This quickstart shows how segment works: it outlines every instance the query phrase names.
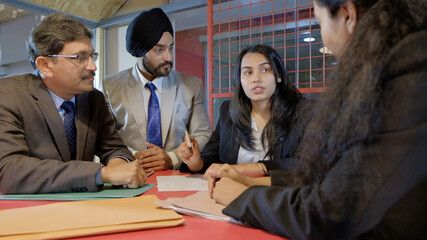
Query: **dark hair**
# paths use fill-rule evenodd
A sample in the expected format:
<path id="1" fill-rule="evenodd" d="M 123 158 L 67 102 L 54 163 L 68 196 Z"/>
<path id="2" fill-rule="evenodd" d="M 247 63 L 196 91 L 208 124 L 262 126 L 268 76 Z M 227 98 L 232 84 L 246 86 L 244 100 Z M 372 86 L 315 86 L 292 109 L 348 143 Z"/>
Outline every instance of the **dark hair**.
<path id="1" fill-rule="evenodd" d="M 328 7 L 330 12 L 332 16 L 335 16 L 341 6 L 344 2 L 348 2 L 349 0 L 316 0 L 316 1 L 319 5 Z M 379 0 L 351 0 L 356 5 L 359 15 L 363 15 L 369 8 L 375 4 Z"/>
<path id="2" fill-rule="evenodd" d="M 236 64 L 235 91 L 230 104 L 230 115 L 235 126 L 234 130 L 236 134 L 238 143 L 246 149 L 253 150 L 253 140 L 251 126 L 251 116 L 252 106 L 251 101 L 245 94 L 241 84 L 241 62 L 244 56 L 248 53 L 260 53 L 267 58 L 272 67 L 276 81 L 276 88 L 271 98 L 271 108 L 270 106 L 271 117 L 264 128 L 261 138 L 263 146 L 265 150 L 265 142 L 269 143 L 265 158 L 273 155 L 275 145 L 285 139 L 291 128 L 292 118 L 299 100 L 302 96 L 296 89 L 290 81 L 287 75 L 287 72 L 278 53 L 271 47 L 263 45 L 257 45 L 255 46 L 249 46 L 240 53 Z M 277 78 L 281 78 L 282 82 L 277 82 Z"/>
<path id="3" fill-rule="evenodd" d="M 418 0 L 379 0 L 361 16 L 355 32 L 350 41 L 344 54 L 334 72 L 329 75 L 335 85 L 319 99 L 319 103 L 315 106 L 313 114 L 299 146 L 297 157 L 303 165 L 300 172 L 305 178 L 307 183 L 322 181 L 331 167 L 342 157 L 351 160 L 352 168 L 362 167 L 366 156 L 360 150 L 368 144 L 369 136 L 377 133 L 380 129 L 384 111 L 390 107 L 383 99 L 388 98 L 391 90 L 387 86 L 387 80 L 380 77 L 392 49 L 396 45 L 407 35 L 425 29 L 427 16 L 426 7 Z M 338 206 L 337 203 L 352 204 L 351 199 L 357 198 L 356 193 L 362 189 L 367 192 L 372 192 L 377 180 L 375 168 L 364 168 L 365 174 L 351 175 L 351 170 L 340 172 L 340 176 L 336 180 L 338 184 L 349 180 L 355 183 L 350 190 L 346 184 L 339 184 L 343 188 L 338 190 L 336 196 L 350 201 L 336 201 L 330 197 L 324 205 L 327 211 L 340 214 L 340 210 L 351 209 L 344 206 Z M 334 3 L 343 1 L 335 1 L 317 0 L 322 7 L 327 6 L 331 11 L 336 7 Z M 367 4 L 373 2 L 370 0 L 359 0 L 360 4 Z"/>
<path id="4" fill-rule="evenodd" d="M 53 13 L 43 19 L 39 25 L 33 29 L 27 42 L 27 51 L 29 56 L 29 60 L 38 75 L 41 74 L 40 73 L 35 63 L 37 57 L 42 56 L 59 53 L 63 48 L 64 44 L 67 42 L 78 40 L 86 37 L 92 39 L 93 35 L 91 31 L 82 23 L 74 19 L 69 15 L 61 13 Z"/>

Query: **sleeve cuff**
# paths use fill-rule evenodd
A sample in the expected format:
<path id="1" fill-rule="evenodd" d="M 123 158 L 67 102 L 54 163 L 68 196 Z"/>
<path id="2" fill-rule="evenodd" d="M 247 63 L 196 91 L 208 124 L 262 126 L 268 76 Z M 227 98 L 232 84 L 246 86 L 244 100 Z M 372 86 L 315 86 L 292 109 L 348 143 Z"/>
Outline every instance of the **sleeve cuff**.
<path id="1" fill-rule="evenodd" d="M 135 156 L 138 152 L 139 151 L 133 150 L 131 150 L 132 155 Z"/>
<path id="2" fill-rule="evenodd" d="M 101 174 L 102 168 L 103 167 L 105 166 L 103 165 L 102 164 L 98 171 L 96 175 L 96 185 L 97 185 L 99 186 L 104 184 L 101 178 Z"/>
<path id="3" fill-rule="evenodd" d="M 167 153 L 171 159 L 173 165 L 173 169 L 175 170 L 180 168 L 181 162 L 178 158 L 174 152 L 167 152 Z"/>
<path id="4" fill-rule="evenodd" d="M 132 162 L 131 161 L 125 157 L 121 156 L 116 156 L 113 158 L 120 158 L 124 160 L 128 163 Z"/>

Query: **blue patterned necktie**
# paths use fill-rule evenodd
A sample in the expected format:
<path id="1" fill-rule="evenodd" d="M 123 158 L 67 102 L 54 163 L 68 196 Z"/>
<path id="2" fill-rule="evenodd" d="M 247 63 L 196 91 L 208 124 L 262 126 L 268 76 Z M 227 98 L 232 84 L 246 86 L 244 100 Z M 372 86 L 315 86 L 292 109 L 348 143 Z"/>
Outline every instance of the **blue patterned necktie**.
<path id="1" fill-rule="evenodd" d="M 75 114 L 74 103 L 70 101 L 64 101 L 61 106 L 65 111 L 64 119 L 64 123 L 65 131 L 69 147 L 71 159 L 73 160 L 76 159 L 76 132 L 77 132 L 75 124 Z"/>
<path id="2" fill-rule="evenodd" d="M 159 103 L 158 99 L 155 92 L 156 86 L 152 83 L 147 83 L 146 86 L 150 89 L 151 93 L 149 100 L 148 107 L 148 111 L 147 132 L 147 141 L 160 147 L 162 147 L 161 125 L 161 119 Z"/>

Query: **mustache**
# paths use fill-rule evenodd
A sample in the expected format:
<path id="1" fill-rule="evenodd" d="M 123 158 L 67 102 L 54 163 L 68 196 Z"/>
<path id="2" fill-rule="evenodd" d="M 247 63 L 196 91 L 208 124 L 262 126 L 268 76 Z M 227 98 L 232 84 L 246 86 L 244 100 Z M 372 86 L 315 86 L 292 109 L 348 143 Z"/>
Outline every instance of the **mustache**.
<path id="1" fill-rule="evenodd" d="M 168 64 L 172 67 L 173 65 L 173 63 L 169 61 L 165 61 L 167 62 L 164 62 L 158 65 L 158 68 L 160 68 Z"/>
<path id="2" fill-rule="evenodd" d="M 95 76 L 95 72 L 93 71 L 89 71 L 87 75 L 83 76 L 82 79 L 91 78 L 89 77 L 94 77 Z"/>

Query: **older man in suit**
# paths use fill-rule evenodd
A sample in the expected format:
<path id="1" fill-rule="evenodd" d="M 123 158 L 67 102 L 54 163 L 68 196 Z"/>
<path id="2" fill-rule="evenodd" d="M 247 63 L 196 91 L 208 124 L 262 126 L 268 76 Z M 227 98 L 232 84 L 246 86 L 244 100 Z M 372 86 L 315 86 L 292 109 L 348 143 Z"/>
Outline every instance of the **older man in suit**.
<path id="1" fill-rule="evenodd" d="M 134 67 L 107 77 L 102 81 L 102 89 L 109 103 L 116 120 L 116 126 L 125 143 L 134 153 L 137 159 L 141 161 L 145 169 L 150 170 L 178 169 L 183 161 L 176 154 L 178 146 L 183 142 L 186 129 L 198 142 L 199 146 L 203 148 L 209 139 L 211 131 L 207 114 L 204 105 L 204 100 L 201 81 L 191 76 L 171 70 L 173 65 L 173 58 L 172 54 L 174 43 L 172 26 L 166 14 L 160 8 L 155 8 L 148 11 L 144 11 L 131 22 L 127 30 L 126 39 L 126 45 L 128 52 L 138 59 Z"/>
<path id="2" fill-rule="evenodd" d="M 103 94 L 94 88 L 93 84 L 96 67 L 94 62 L 98 56 L 91 43 L 92 33 L 86 26 L 67 15 L 58 13 L 47 16 L 32 32 L 28 42 L 30 60 L 35 69 L 34 74 L 25 74 L 0 79 L 0 193 L 32 193 L 98 191 L 105 182 L 126 187 L 137 188 L 145 183 L 147 176 L 144 170 L 134 158 L 132 154 L 123 143 L 115 128 L 114 122 Z M 99 156 L 101 163 L 92 162 L 95 155 Z"/>

